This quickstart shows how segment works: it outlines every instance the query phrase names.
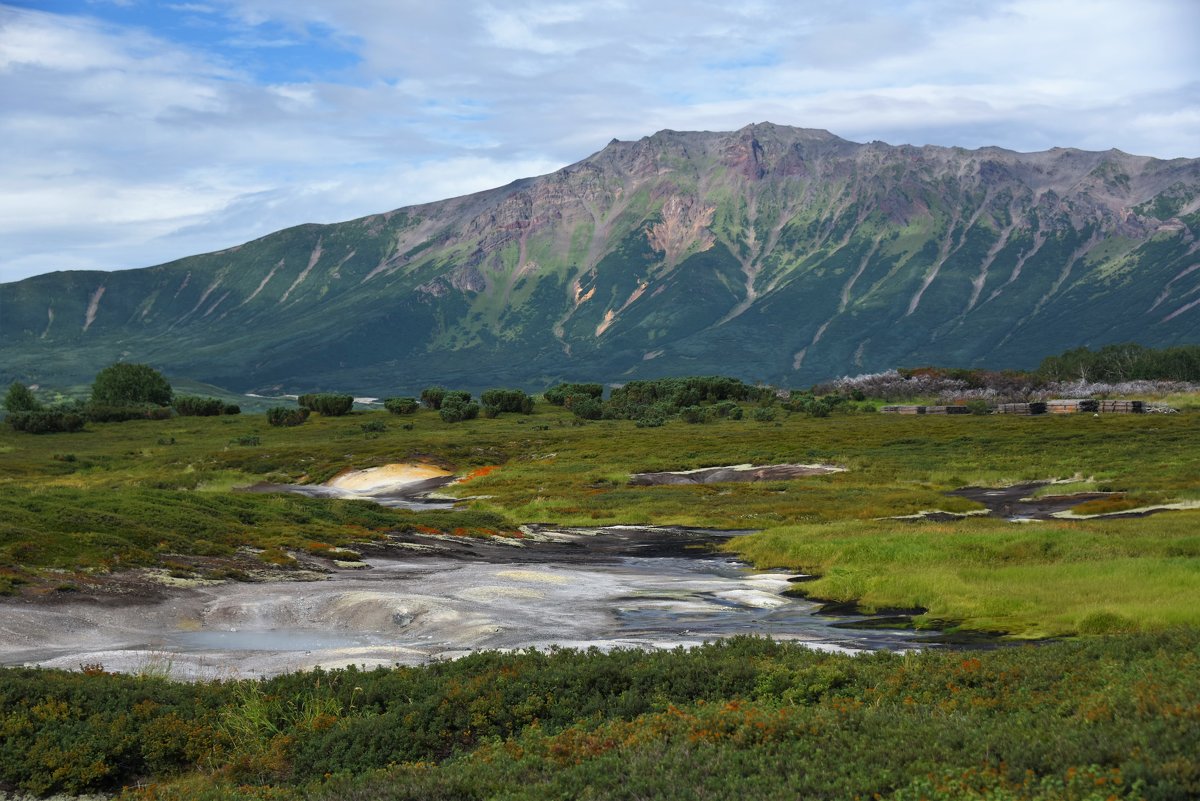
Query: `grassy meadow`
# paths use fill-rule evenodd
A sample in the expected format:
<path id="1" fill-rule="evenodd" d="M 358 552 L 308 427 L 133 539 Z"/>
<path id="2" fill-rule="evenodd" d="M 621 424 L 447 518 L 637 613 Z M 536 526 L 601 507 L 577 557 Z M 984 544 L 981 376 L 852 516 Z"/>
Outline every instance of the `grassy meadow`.
<path id="1" fill-rule="evenodd" d="M 37 436 L 0 429 L 0 595 L 0 606 L 104 587 L 104 580 L 149 567 L 178 578 L 254 579 L 233 557 L 251 552 L 264 571 L 290 569 L 299 555 L 344 553 L 407 528 L 466 536 L 514 536 L 525 522 L 670 524 L 753 530 L 728 544 L 751 563 L 812 574 L 796 590 L 873 609 L 921 607 L 916 625 L 1005 634 L 1013 640 L 1065 639 L 979 651 L 828 654 L 762 639 L 737 638 L 691 650 L 486 653 L 417 668 L 317 671 L 265 679 L 179 684 L 161 674 L 115 675 L 94 664 L 75 672 L 0 668 L 0 794 L 110 793 L 128 801 L 705 798 L 1047 801 L 1179 801 L 1200 796 L 1200 717 L 1196 679 L 1200 661 L 1200 508 L 1136 518 L 1060 520 L 1019 524 L 975 515 L 952 521 L 884 519 L 929 510 L 972 512 L 979 505 L 944 493 L 957 487 L 1058 479 L 1035 493 L 1104 492 L 1092 512 L 1200 500 L 1200 414 L 1014 417 L 992 416 L 904 417 L 856 411 L 820 418 L 780 412 L 775 421 L 729 420 L 639 428 L 631 421 L 579 421 L 561 408 L 540 403 L 533 413 L 449 424 L 427 410 L 406 417 L 366 411 L 273 429 L 261 415 L 90 424 L 83 432 Z M 345 469 L 428 461 L 471 478 L 448 489 L 467 501 L 459 511 L 406 512 L 368 503 L 231 491 L 257 482 L 322 482 Z M 630 473 L 748 463 L 834 463 L 846 471 L 782 482 L 633 487 Z"/>
<path id="2" fill-rule="evenodd" d="M 1116 492 L 1098 503 L 1114 509 L 1200 499 L 1200 415 L 992 416 L 904 417 L 856 411 L 820 418 L 781 412 L 775 421 L 731 420 L 641 428 L 622 420 L 579 421 L 559 407 L 539 403 L 534 412 L 449 424 L 425 410 L 408 417 L 362 411 L 343 417 L 314 416 L 297 428 L 273 428 L 259 415 L 93 424 L 80 433 L 37 436 L 0 429 L 0 592 L 37 594 L 128 567 L 159 566 L 221 579 L 220 567 L 206 573 L 205 557 L 216 561 L 251 545 L 266 563 L 286 566 L 291 554 L 384 539 L 388 531 L 418 526 L 472 535 L 513 534 L 520 523 L 685 525 L 756 531 L 728 545 L 756 565 L 800 570 L 819 577 L 801 588 L 816 598 L 860 602 L 865 608 L 920 607 L 929 610 L 916 622 L 1034 637 L 1153 629 L 1200 622 L 1200 510 L 1172 511 L 1144 518 L 1075 520 L 1018 524 L 980 516 L 949 522 L 880 520 L 933 509 L 964 513 L 981 507 L 945 492 L 966 485 L 997 486 L 1044 479 L 1074 480 L 1062 489 Z M 369 503 L 233 493 L 231 489 L 259 482 L 321 482 L 346 469 L 412 461 L 433 463 L 475 477 L 448 490 L 470 499 L 462 512 L 416 513 L 383 509 Z M 627 484 L 632 472 L 787 462 L 837 464 L 846 472 L 779 482 L 634 487 Z"/>

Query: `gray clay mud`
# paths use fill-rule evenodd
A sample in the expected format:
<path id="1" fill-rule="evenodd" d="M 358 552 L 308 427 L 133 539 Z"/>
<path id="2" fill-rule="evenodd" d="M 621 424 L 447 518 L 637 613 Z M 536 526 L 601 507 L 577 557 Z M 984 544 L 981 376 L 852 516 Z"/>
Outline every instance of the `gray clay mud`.
<path id="1" fill-rule="evenodd" d="M 712 547 L 732 535 L 704 530 L 627 527 L 576 529 L 529 526 L 524 539 L 511 541 L 409 536 L 368 554 L 369 570 L 335 572 L 323 581 L 211 585 L 175 590 L 163 601 L 117 605 L 80 601 L 68 605 L 6 604 L 0 630 L 0 662 L 76 669 L 99 663 L 109 670 L 165 673 L 183 679 L 270 675 L 322 666 L 418 664 L 463 655 L 475 650 L 537 647 L 664 648 L 693 645 L 739 634 L 765 635 L 830 650 L 897 649 L 912 647 L 917 635 L 910 631 L 836 628 L 867 616 L 821 615 L 821 604 L 787 595 L 795 573 L 757 572 Z"/>

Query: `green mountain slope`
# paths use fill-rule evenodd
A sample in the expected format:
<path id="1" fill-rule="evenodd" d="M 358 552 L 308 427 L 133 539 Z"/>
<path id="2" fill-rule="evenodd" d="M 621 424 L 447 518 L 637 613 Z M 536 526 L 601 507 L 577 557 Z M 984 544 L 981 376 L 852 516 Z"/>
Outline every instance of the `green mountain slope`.
<path id="1" fill-rule="evenodd" d="M 1023 367 L 1070 347 L 1133 340 L 1157 347 L 1200 340 L 1200 161 L 1057 149 L 1040 153 L 851 143 L 823 131 L 759 124 L 730 133 L 664 131 L 635 142 L 614 141 L 597 154 L 557 172 L 481 193 L 337 224 L 297 226 L 232 249 L 134 271 L 54 273 L 0 286 L 0 380 L 69 385 L 116 358 L 148 362 L 172 373 L 242 390 L 350 389 L 366 394 L 410 390 L 435 381 L 473 387 L 509 384 L 536 388 L 558 379 L 596 380 L 716 372 L 796 386 L 837 375 L 914 363 Z"/>

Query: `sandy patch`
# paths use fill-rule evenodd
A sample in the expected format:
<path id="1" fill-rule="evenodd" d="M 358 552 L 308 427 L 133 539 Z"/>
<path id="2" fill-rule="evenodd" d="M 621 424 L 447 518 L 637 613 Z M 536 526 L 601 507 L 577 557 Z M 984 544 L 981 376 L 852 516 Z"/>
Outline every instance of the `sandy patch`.
<path id="1" fill-rule="evenodd" d="M 456 597 L 467 600 L 485 603 L 492 601 L 498 598 L 525 600 L 535 600 L 544 598 L 546 594 L 540 591 L 528 588 L 501 586 L 482 586 L 463 590 L 456 593 Z"/>
<path id="2" fill-rule="evenodd" d="M 397 463 L 359 470 L 346 471 L 326 482 L 325 486 L 349 492 L 367 494 L 384 491 L 394 491 L 408 485 L 431 479 L 449 477 L 452 473 L 437 466 L 425 464 L 407 464 Z"/>
<path id="3" fill-rule="evenodd" d="M 503 570 L 496 573 L 497 577 L 516 581 L 548 583 L 557 584 L 567 584 L 567 579 L 563 576 L 541 571 L 529 570 Z"/>

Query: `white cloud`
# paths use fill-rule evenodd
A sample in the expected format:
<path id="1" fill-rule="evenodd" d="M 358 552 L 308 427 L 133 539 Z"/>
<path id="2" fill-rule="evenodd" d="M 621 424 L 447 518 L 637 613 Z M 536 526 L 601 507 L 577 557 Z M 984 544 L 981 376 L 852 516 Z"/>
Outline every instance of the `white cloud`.
<path id="1" fill-rule="evenodd" d="M 200 15 L 219 35 L 191 41 L 174 32 L 121 27 L 91 17 L 0 8 L 0 131 L 7 155 L 0 165 L 0 281 L 49 269 L 137 267 L 231 245 L 299 222 L 339 220 L 486 188 L 576 161 L 614 138 L 637 138 L 662 128 L 728 130 L 761 120 L 830 130 L 850 139 L 1038 149 L 1058 145 L 1172 156 L 1200 156 L 1200 51 L 1190 39 L 1200 27 L 1200 5 L 1188 0 L 1007 0 L 866 0 L 853 4 L 679 0 L 637 4 L 626 0 L 459 0 L 441 3 L 387 0 L 208 0 L 174 4 L 181 14 Z M 322 74 L 319 57 L 330 49 L 350 49 L 359 63 Z M 278 58 L 270 79 L 257 79 L 255 69 Z"/>

